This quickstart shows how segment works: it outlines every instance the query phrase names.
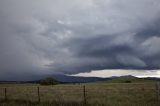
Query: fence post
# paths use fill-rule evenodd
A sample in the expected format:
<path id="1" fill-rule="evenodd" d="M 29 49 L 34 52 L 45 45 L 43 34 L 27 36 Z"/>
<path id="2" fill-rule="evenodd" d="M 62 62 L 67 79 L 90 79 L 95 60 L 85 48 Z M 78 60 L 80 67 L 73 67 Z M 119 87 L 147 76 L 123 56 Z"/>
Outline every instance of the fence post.
<path id="1" fill-rule="evenodd" d="M 83 86 L 83 90 L 84 102 L 84 106 L 86 106 L 86 92 L 85 85 Z"/>
<path id="2" fill-rule="evenodd" d="M 130 90 L 131 89 L 127 88 L 127 94 L 129 94 Z"/>
<path id="3" fill-rule="evenodd" d="M 40 96 L 39 87 L 37 87 L 38 98 L 38 102 L 40 102 Z"/>
<path id="4" fill-rule="evenodd" d="M 4 95 L 5 93 L 4 97 L 5 95 L 4 99 L 7 100 L 7 88 L 4 89 Z"/>
<path id="5" fill-rule="evenodd" d="M 156 97 L 158 101 L 159 99 L 160 90 L 159 86 L 159 82 L 157 82 L 155 86 L 156 86 Z"/>

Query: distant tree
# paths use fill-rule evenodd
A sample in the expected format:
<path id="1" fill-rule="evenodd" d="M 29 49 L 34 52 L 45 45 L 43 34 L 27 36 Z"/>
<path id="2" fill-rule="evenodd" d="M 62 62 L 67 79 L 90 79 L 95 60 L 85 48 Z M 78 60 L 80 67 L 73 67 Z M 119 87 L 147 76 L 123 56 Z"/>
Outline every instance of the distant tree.
<path id="1" fill-rule="evenodd" d="M 125 83 L 131 83 L 131 81 L 130 80 L 126 80 Z"/>
<path id="2" fill-rule="evenodd" d="M 40 81 L 40 84 L 43 85 L 55 85 L 59 83 L 58 81 L 51 77 L 47 77 L 46 79 Z"/>

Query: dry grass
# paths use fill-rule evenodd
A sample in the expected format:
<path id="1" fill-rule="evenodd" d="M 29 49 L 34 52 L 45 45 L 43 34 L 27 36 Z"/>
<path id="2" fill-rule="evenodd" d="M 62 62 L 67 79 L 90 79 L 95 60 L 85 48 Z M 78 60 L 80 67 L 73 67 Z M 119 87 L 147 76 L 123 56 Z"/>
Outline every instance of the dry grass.
<path id="1" fill-rule="evenodd" d="M 2 84 L 4 85 L 0 85 L 0 104 L 4 106 L 33 106 L 82 106 L 83 104 L 84 97 L 83 96 L 83 85 L 76 85 L 68 84 L 64 85 L 46 86 L 42 86 L 34 84 L 23 84 L 18 85 L 7 84 L 9 85 Z M 155 89 L 155 83 L 151 82 L 153 83 L 128 83 L 130 84 L 122 83 L 95 83 L 85 84 L 86 88 L 86 92 L 87 106 L 160 106 L 160 102 L 157 99 L 157 97 Z M 37 86 L 41 87 L 40 88 L 40 93 L 41 103 L 37 102 L 38 98 L 37 97 Z M 4 101 L 4 88 L 7 88 L 7 95 L 8 101 Z"/>

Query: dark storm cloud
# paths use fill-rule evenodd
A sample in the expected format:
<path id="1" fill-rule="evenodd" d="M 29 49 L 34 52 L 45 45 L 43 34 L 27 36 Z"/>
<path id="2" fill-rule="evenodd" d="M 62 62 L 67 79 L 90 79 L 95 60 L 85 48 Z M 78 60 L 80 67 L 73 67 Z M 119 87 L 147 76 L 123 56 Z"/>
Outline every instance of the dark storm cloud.
<path id="1" fill-rule="evenodd" d="M 76 73 L 89 71 L 93 70 L 110 69 L 160 69 L 160 47 L 159 49 L 160 41 L 160 4 L 160 0 L 84 0 L 86 1 L 78 0 L 26 0 L 1 0 L 0 3 L 0 75 L 3 80 L 10 73 L 15 73 L 13 79 L 17 76 L 35 76 L 44 74 L 61 73 L 71 74 Z M 11 78 L 9 75 L 7 78 Z"/>

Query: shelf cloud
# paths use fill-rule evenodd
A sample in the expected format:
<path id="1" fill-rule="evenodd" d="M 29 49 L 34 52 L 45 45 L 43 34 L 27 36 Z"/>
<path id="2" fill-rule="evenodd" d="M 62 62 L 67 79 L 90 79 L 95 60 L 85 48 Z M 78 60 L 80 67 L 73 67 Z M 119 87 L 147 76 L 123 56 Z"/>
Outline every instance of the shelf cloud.
<path id="1" fill-rule="evenodd" d="M 49 74 L 74 74 L 93 71 L 91 70 L 119 69 L 130 69 L 148 72 L 148 70 L 155 70 L 160 69 L 160 47 L 159 49 L 160 41 L 160 0 L 84 0 L 86 1 L 78 0 L 1 0 L 0 3 L 0 76 L 2 79 L 9 78 L 16 78 L 20 75 L 22 79 L 29 76 Z"/>

